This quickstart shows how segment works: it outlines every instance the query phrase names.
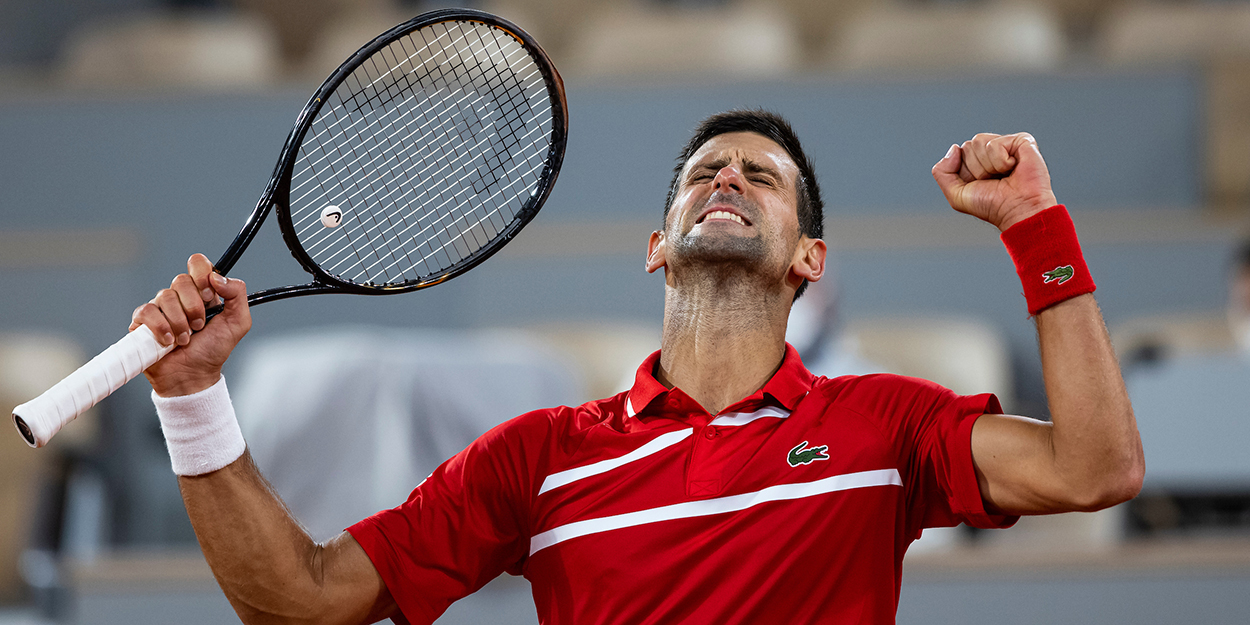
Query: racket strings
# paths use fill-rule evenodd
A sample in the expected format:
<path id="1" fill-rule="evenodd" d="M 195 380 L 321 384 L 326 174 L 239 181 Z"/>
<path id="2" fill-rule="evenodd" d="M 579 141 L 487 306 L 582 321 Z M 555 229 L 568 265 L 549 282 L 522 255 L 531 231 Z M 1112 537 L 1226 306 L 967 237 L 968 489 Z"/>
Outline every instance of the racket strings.
<path id="1" fill-rule="evenodd" d="M 442 197 L 442 202 L 434 206 L 433 213 L 439 218 L 427 224 L 421 231 L 410 233 L 411 227 L 396 233 L 401 236 L 410 236 L 414 238 L 432 237 L 443 242 L 438 248 L 421 258 L 426 261 L 435 253 L 441 251 L 449 245 L 458 241 L 458 236 L 447 239 L 444 235 L 452 231 L 458 222 L 466 220 L 471 216 L 472 212 L 448 210 L 448 205 L 454 202 L 463 202 L 475 198 L 467 197 L 474 188 L 463 184 L 457 193 L 449 197 Z M 496 200 L 523 179 L 517 176 L 506 185 L 500 186 L 486 201 Z M 540 160 L 536 163 L 528 163 L 532 166 L 525 174 L 531 174 L 545 165 L 545 160 Z M 499 215 L 500 210 L 496 208 L 474 223 L 474 226 L 479 225 L 488 217 Z M 462 183 L 470 175 L 466 173 L 455 182 Z M 487 241 L 478 239 L 476 247 L 484 246 Z M 515 170 L 525 163 L 520 163 L 508 174 L 515 174 Z M 535 154 L 528 157 L 532 160 L 540 155 Z M 527 192 L 532 194 L 533 188 L 528 188 Z M 445 196 L 444 192 L 440 191 L 439 196 Z M 341 262 L 332 267 L 337 269 Z M 450 222 L 445 222 L 446 219 L 454 219 Z M 466 230 L 461 229 L 462 236 Z M 372 265 L 365 269 L 373 269 Z M 472 233 L 471 226 L 468 232 Z M 491 238 L 496 233 L 491 233 Z"/>
<path id="2" fill-rule="evenodd" d="M 355 82 L 356 86 L 356 91 L 362 91 L 373 86 L 388 76 L 386 73 L 380 73 L 367 85 L 360 85 L 359 80 L 360 76 L 353 74 L 345 78 L 344 83 Z M 339 131 L 349 130 L 350 128 L 339 127 L 336 131 L 335 125 L 331 124 L 318 131 L 311 134 L 312 139 L 317 139 L 328 133 Z M 434 45 L 456 45 L 459 41 L 443 42 L 438 41 L 452 33 L 447 30 L 444 34 L 430 43 Z M 363 122 L 363 118 L 352 118 L 355 124 Z M 397 64 L 394 69 L 400 69 Z"/>
<path id="3" fill-rule="evenodd" d="M 423 170 L 421 174 L 425 174 L 425 170 L 424 172 Z M 440 131 L 444 131 L 444 129 L 439 129 Z M 475 146 L 475 148 L 479 148 L 479 146 Z M 449 165 L 452 163 L 448 163 L 445 165 Z M 315 222 L 312 222 L 312 224 L 315 224 Z M 405 175 L 407 174 L 405 170 Z M 310 226 L 306 226 L 304 227 L 308 227 Z M 419 130 L 421 130 L 420 128 Z M 370 165 L 372 165 L 371 163 Z M 440 172 L 441 174 L 441 171 Z M 384 198 L 385 200 L 385 197 Z"/>
<path id="4" fill-rule="evenodd" d="M 337 113 L 336 109 L 342 107 L 331 107 L 331 111 L 335 116 L 335 123 L 326 125 L 306 139 L 304 145 L 315 144 L 325 142 L 329 142 L 331 133 L 361 132 L 357 128 L 370 120 L 364 116 L 348 116 L 350 123 L 345 126 L 340 123 L 344 120 Z M 318 167 L 325 160 L 334 154 L 327 151 L 322 157 L 308 164 L 309 167 Z M 446 102 L 436 102 L 430 101 L 422 104 L 436 106 L 446 106 Z M 371 84 L 364 87 L 357 87 L 356 92 L 373 86 Z M 297 192 L 301 185 L 292 188 L 293 193 Z M 351 81 L 355 76 L 347 76 L 346 81 Z M 330 165 L 337 165 L 340 161 L 335 161 Z M 414 132 L 426 129 L 422 127 L 415 130 Z M 409 95 L 410 99 L 418 94 Z M 448 96 L 453 92 L 447 91 Z M 426 124 L 431 123 L 436 120 L 432 120 Z M 358 163 L 349 163 L 355 165 Z M 405 104 L 409 104 L 406 100 Z"/>
<path id="5" fill-rule="evenodd" d="M 445 248 L 447 244 L 453 243 L 456 241 L 452 241 L 442 240 L 443 245 L 440 245 L 440 248 Z M 465 253 L 468 251 L 463 249 L 463 246 L 458 246 L 458 251 L 461 253 Z M 457 131 L 463 133 L 465 127 L 461 126 L 458 128 L 456 128 Z M 398 263 L 393 262 L 387 265 L 387 267 L 392 268 Z M 444 226 L 444 232 L 446 232 L 446 224 L 439 223 L 438 226 Z M 374 265 L 367 268 L 368 270 L 372 271 L 376 265 L 376 262 Z M 429 254 L 425 254 L 422 258 L 429 259 Z M 475 149 L 480 149 L 482 146 L 474 146 Z M 474 128 L 470 128 L 470 130 L 479 130 Z M 403 259 L 395 259 L 398 261 Z M 475 189 L 480 191 L 482 189 Z M 459 181 L 462 182 L 463 180 Z"/>
<path id="6" fill-rule="evenodd" d="M 305 138 L 292 180 L 290 210 L 300 244 L 324 271 L 348 282 L 379 286 L 398 286 L 437 275 L 482 249 L 507 229 L 537 191 L 550 147 L 554 112 L 539 65 L 510 34 L 477 22 L 448 22 L 421 29 L 382 47 L 347 77 L 326 103 Z M 344 215 L 339 228 L 321 226 L 321 209 L 332 204 L 340 207 Z"/>
<path id="7" fill-rule="evenodd" d="M 334 112 L 336 123 L 340 123 L 341 119 L 337 112 L 336 108 L 331 110 L 333 114 Z M 352 100 L 351 98 L 352 103 L 356 103 L 356 95 L 360 93 L 361 89 L 357 88 L 354 94 L 352 94 Z M 346 155 L 340 155 L 340 159 L 337 159 L 333 165 L 337 164 Z M 359 166 L 359 158 L 355 159 L 355 163 L 350 165 Z M 370 59 L 371 62 L 376 70 L 376 66 L 375 59 Z M 358 104 L 356 106 L 356 110 L 359 110 L 365 107 Z M 393 69 L 399 68 L 400 64 L 391 65 Z M 373 86 L 377 84 L 377 80 L 371 82 L 369 86 Z M 331 197 L 332 200 L 339 199 L 339 197 Z M 375 163 L 371 163 L 368 165 L 372 166 L 376 165 Z M 385 73 L 378 73 L 384 77 Z M 372 230 L 365 230 L 366 234 Z M 359 257 L 359 252 L 356 252 L 356 256 Z M 427 124 L 421 127 L 423 128 L 430 124 Z M 345 189 L 345 191 L 349 191 L 352 189 Z M 390 139 L 387 139 L 387 143 L 389 143 Z M 385 54 L 385 50 L 381 52 Z M 374 255 L 376 258 L 377 256 L 375 253 Z M 353 77 L 349 76 L 349 79 Z M 356 251 L 354 246 L 354 252 Z M 385 154 L 390 154 L 389 152 Z M 393 136 L 395 133 L 392 133 Z M 376 227 L 376 224 L 373 225 Z M 369 185 L 372 187 L 373 185 Z M 412 133 L 408 134 L 411 135 Z M 406 170 L 405 173 L 406 176 Z M 365 259 L 360 259 L 363 260 Z M 401 42 L 402 45 L 402 41 Z"/>

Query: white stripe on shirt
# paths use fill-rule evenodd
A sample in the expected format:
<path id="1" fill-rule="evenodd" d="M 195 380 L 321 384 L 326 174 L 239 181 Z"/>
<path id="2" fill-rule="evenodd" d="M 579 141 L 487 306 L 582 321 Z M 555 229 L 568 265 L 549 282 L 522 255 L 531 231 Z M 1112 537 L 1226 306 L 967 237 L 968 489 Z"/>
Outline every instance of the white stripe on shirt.
<path id="1" fill-rule="evenodd" d="M 748 413 L 724 413 L 714 418 L 709 425 L 720 426 L 741 426 L 764 417 L 788 418 L 790 412 L 781 408 L 768 406 L 754 412 Z"/>
<path id="2" fill-rule="evenodd" d="M 635 450 L 617 458 L 609 459 L 552 474 L 545 479 L 538 494 L 541 495 L 548 491 L 573 482 L 582 479 L 603 473 L 654 454 L 687 438 L 693 433 L 693 429 L 687 428 L 658 436 Z"/>
<path id="3" fill-rule="evenodd" d="M 530 555 L 566 540 L 592 534 L 664 521 L 712 515 L 744 510 L 766 502 L 800 499 L 838 491 L 878 486 L 903 486 L 897 469 L 883 469 L 832 476 L 811 482 L 775 485 L 754 492 L 718 498 L 686 502 L 611 516 L 569 523 L 538 534 L 531 538 Z"/>

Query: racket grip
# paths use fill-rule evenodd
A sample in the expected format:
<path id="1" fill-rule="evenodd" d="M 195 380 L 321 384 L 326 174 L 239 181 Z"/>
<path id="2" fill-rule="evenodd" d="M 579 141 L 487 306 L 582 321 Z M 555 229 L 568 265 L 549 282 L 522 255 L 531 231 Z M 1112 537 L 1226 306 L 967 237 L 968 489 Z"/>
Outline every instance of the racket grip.
<path id="1" fill-rule="evenodd" d="M 140 326 L 39 396 L 13 409 L 14 422 L 19 432 L 29 445 L 36 448 L 44 446 L 63 426 L 115 391 L 173 350 L 177 343 L 162 347 L 147 326 Z"/>

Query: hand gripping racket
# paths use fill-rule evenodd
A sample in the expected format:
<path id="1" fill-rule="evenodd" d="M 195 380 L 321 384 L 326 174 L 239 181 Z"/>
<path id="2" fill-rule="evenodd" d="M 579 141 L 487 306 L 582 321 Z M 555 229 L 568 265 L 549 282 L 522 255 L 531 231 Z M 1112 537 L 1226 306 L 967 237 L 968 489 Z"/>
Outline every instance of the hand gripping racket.
<path id="1" fill-rule="evenodd" d="M 265 191 L 241 231 L 214 266 L 223 276 L 233 267 L 272 209 L 291 253 L 313 279 L 307 284 L 269 289 L 249 295 L 249 304 L 320 293 L 388 294 L 408 292 L 440 284 L 475 267 L 512 239 L 538 213 L 558 175 L 566 143 L 567 109 L 561 77 L 532 37 L 507 21 L 477 10 L 451 9 L 429 12 L 386 32 L 356 52 L 326 80 L 300 112 Z M 32 447 L 43 447 L 60 428 L 173 350 L 160 345 L 146 325 L 134 331 L 37 398 L 13 409 L 15 426 Z"/>

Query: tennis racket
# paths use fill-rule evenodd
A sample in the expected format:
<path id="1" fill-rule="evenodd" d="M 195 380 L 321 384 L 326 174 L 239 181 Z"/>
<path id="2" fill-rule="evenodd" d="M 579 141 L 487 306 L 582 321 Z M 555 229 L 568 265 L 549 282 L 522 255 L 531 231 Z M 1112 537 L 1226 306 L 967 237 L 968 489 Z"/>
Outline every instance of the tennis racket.
<path id="1" fill-rule="evenodd" d="M 567 139 L 567 107 L 561 78 L 543 50 L 527 33 L 501 18 L 479 11 L 451 8 L 423 14 L 375 38 L 342 64 L 304 105 L 283 148 L 273 176 L 241 231 L 214 266 L 223 276 L 233 267 L 271 212 L 276 213 L 284 241 L 312 281 L 249 294 L 251 305 L 297 296 L 327 293 L 380 295 L 409 292 L 440 284 L 478 265 L 512 239 L 538 213 L 558 175 Z M 30 446 L 42 447 L 65 425 L 174 349 L 161 346 L 146 325 L 132 332 L 40 396 L 12 410 L 16 428 Z"/>

